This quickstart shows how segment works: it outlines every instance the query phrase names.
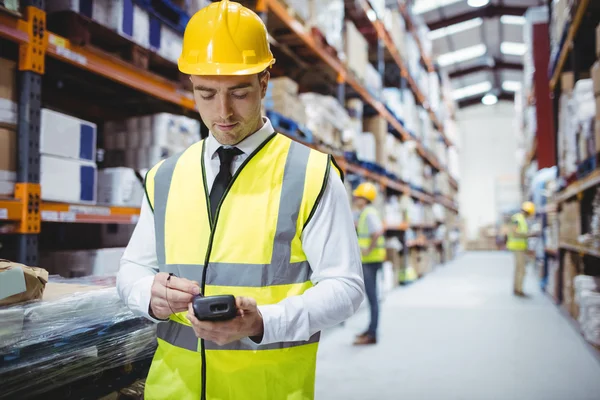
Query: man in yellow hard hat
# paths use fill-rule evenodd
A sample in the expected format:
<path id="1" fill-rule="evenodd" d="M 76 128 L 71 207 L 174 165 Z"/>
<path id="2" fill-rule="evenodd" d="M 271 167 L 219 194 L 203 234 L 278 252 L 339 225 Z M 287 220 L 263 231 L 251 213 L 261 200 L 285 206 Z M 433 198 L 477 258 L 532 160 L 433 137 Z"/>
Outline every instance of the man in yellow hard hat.
<path id="1" fill-rule="evenodd" d="M 529 230 L 527 219 L 535 215 L 535 205 L 531 202 L 527 201 L 522 204 L 521 211 L 513 215 L 511 219 L 511 225 L 509 229 L 507 244 L 507 249 L 513 252 L 515 261 L 514 280 L 514 294 L 518 296 L 524 296 L 523 288 L 523 284 L 526 272 L 527 257 Z"/>
<path id="2" fill-rule="evenodd" d="M 359 245 L 361 249 L 361 257 L 365 287 L 366 292 L 370 307 L 370 323 L 368 329 L 357 337 L 354 343 L 356 345 L 364 345 L 377 343 L 377 331 L 379 315 L 379 309 L 377 291 L 377 273 L 381 269 L 386 257 L 384 230 L 384 226 L 378 211 L 372 204 L 377 196 L 377 190 L 374 184 L 367 182 L 363 182 L 353 191 L 353 200 L 355 209 L 358 211 L 355 221 L 357 229 L 358 239 Z"/>
<path id="3" fill-rule="evenodd" d="M 139 221 L 121 262 L 117 286 L 120 296 L 132 311 L 157 323 L 158 346 L 146 382 L 145 399 L 214 400 L 309 399 L 314 397 L 316 357 L 320 331 L 344 321 L 355 312 L 363 300 L 364 287 L 360 262 L 360 252 L 341 172 L 334 164 L 332 157 L 304 146 L 274 131 L 270 121 L 261 115 L 261 101 L 266 93 L 270 67 L 275 61 L 269 48 L 266 27 L 255 13 L 237 3 L 222 1 L 207 6 L 191 18 L 185 32 L 179 66 L 182 72 L 190 75 L 200 116 L 210 130 L 209 137 L 153 167 L 145 178 L 146 199 L 142 205 Z M 199 296 L 234 295 L 237 315 L 225 321 L 199 321 L 190 302 Z"/>

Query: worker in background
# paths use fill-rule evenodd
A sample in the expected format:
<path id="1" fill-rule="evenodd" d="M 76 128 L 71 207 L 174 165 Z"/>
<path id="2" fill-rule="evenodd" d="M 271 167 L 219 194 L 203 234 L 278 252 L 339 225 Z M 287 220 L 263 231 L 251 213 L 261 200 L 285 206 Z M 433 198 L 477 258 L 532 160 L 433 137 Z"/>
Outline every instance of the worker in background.
<path id="1" fill-rule="evenodd" d="M 144 179 L 147 199 L 143 202 L 139 221 L 121 261 L 117 286 L 121 298 L 133 312 L 157 323 L 158 346 L 146 382 L 145 399 L 215 400 L 312 399 L 314 395 L 316 360 L 320 331 L 340 323 L 355 313 L 365 296 L 360 260 L 360 253 L 351 211 L 341 174 L 330 156 L 308 148 L 276 132 L 268 119 L 261 115 L 261 101 L 265 96 L 270 75 L 268 70 L 275 61 L 269 47 L 266 27 L 255 13 L 239 4 L 225 0 L 211 4 L 191 17 L 184 34 L 182 53 L 177 64 L 181 72 L 190 75 L 196 104 L 202 119 L 211 132 L 207 138 L 153 167 Z M 190 303 L 195 295 L 211 296 L 221 294 L 235 295 L 238 315 L 229 321 L 211 322 L 198 320 Z"/>
<path id="2" fill-rule="evenodd" d="M 363 333 L 358 335 L 354 343 L 356 345 L 377 344 L 377 332 L 379 313 L 377 282 L 377 273 L 381 269 L 386 257 L 384 227 L 378 211 L 372 204 L 377 196 L 377 189 L 372 183 L 366 182 L 361 184 L 353 191 L 354 203 L 354 207 L 358 212 L 355 221 L 357 230 L 359 246 L 360 246 L 365 288 L 370 307 L 370 321 L 368 329 Z"/>
<path id="3" fill-rule="evenodd" d="M 521 211 L 513 215 L 511 219 L 511 225 L 508 232 L 507 249 L 513 252 L 515 261 L 514 282 L 514 294 L 518 296 L 524 296 L 523 288 L 523 284 L 526 272 L 527 256 L 528 247 L 529 229 L 527 219 L 535 215 L 535 205 L 530 201 L 522 203 Z"/>

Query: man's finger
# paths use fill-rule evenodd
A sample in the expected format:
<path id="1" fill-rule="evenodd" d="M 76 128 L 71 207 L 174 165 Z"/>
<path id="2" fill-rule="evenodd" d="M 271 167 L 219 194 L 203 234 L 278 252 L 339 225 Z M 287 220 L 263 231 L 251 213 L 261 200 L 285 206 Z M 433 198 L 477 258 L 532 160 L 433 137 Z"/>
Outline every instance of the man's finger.
<path id="1" fill-rule="evenodd" d="M 193 295 L 198 295 L 200 292 L 200 288 L 197 282 L 192 281 L 184 278 L 179 278 L 171 275 L 171 279 L 167 282 L 166 286 L 170 289 L 172 289 L 187 293 Z"/>
<path id="2" fill-rule="evenodd" d="M 173 289 L 169 287 L 166 291 L 167 295 L 167 300 L 171 303 L 185 303 L 186 305 L 191 302 L 194 295 L 190 294 L 191 293 L 181 291 L 179 290 Z"/>

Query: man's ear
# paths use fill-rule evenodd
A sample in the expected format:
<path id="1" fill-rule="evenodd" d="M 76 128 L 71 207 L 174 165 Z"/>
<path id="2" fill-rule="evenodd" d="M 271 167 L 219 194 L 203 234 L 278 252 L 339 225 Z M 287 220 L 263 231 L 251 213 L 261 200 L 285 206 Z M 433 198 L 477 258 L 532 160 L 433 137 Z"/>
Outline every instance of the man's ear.
<path id="1" fill-rule="evenodd" d="M 268 87 L 268 82 L 270 78 L 270 72 L 268 71 L 264 71 L 264 73 L 260 74 L 259 75 L 259 81 L 261 89 L 261 98 L 263 98 L 266 96 L 266 92 Z"/>

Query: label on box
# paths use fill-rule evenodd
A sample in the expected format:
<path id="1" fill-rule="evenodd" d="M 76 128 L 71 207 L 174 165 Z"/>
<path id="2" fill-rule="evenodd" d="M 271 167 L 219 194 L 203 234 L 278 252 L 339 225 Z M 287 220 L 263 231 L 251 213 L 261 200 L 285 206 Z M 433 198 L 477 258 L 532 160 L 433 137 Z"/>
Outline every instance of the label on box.
<path id="1" fill-rule="evenodd" d="M 8 219 L 8 210 L 4 208 L 0 209 L 0 219 Z"/>

